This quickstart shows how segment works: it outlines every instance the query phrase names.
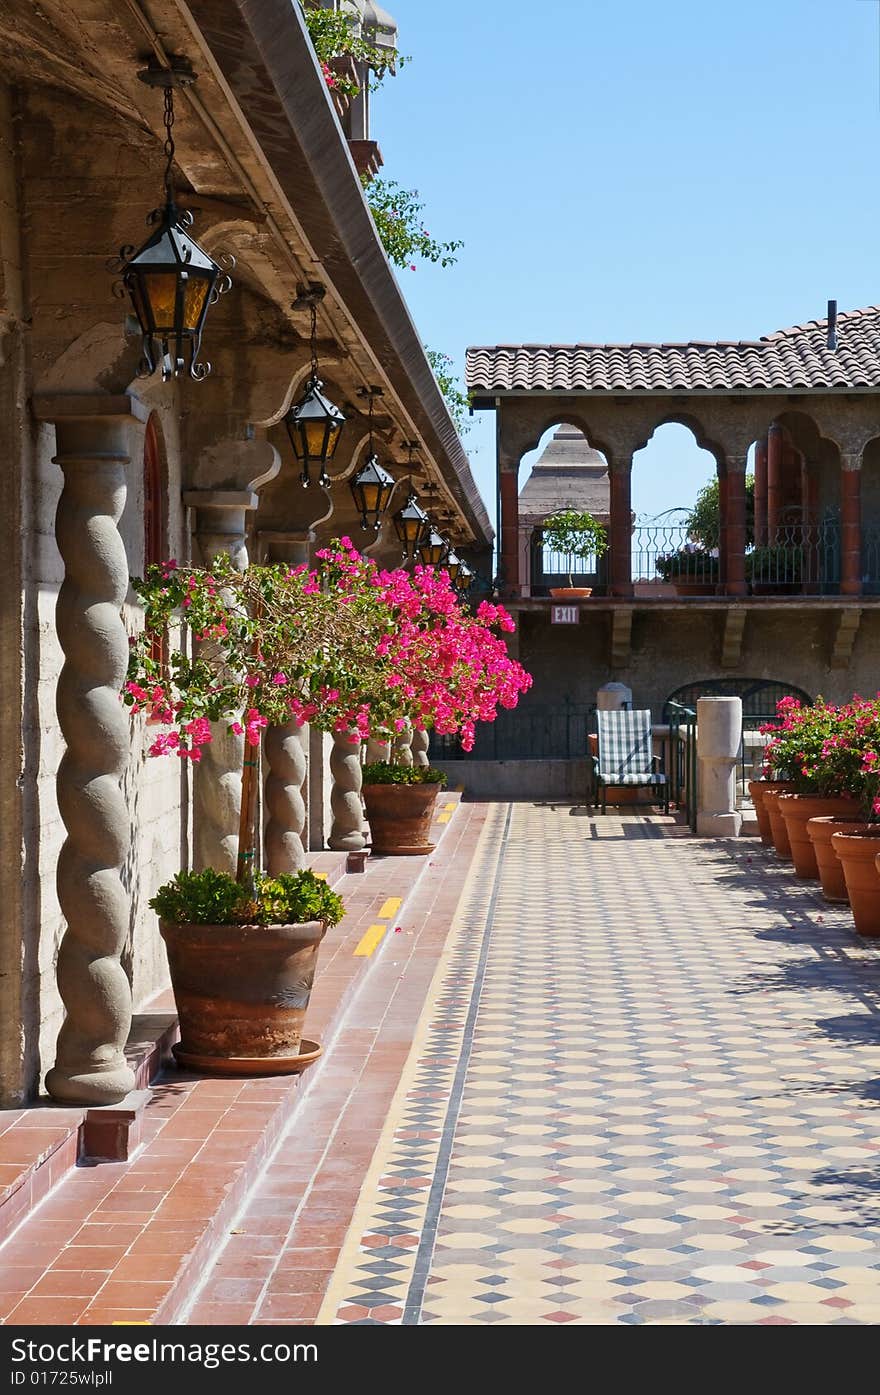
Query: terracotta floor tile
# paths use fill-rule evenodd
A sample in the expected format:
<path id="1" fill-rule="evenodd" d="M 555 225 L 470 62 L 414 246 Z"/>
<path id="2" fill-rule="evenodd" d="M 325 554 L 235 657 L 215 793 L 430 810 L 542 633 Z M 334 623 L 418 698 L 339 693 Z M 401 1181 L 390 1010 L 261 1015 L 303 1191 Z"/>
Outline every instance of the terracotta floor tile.
<path id="1" fill-rule="evenodd" d="M 269 1288 L 269 1293 L 316 1294 L 323 1294 L 333 1273 L 333 1269 L 302 1269 L 292 1264 L 276 1271 L 272 1277 Z"/>
<path id="2" fill-rule="evenodd" d="M 85 1299 L 53 1297 L 34 1297 L 28 1296 L 9 1314 L 9 1325 L 62 1325 L 75 1323 L 85 1308 Z"/>
<path id="3" fill-rule="evenodd" d="M 202 1324 L 207 1325 L 247 1326 L 253 1314 L 253 1305 L 249 1303 L 220 1302 L 198 1303 L 191 1311 L 187 1325 L 194 1326 Z"/>
<path id="4" fill-rule="evenodd" d="M 306 1318 L 314 1320 L 320 1309 L 322 1300 L 321 1295 L 307 1295 L 277 1294 L 269 1297 L 260 1305 L 256 1320 L 261 1321 L 296 1322 Z"/>
<path id="5" fill-rule="evenodd" d="M 122 1259 L 126 1251 L 126 1246 L 94 1246 L 77 1244 L 69 1246 L 60 1251 L 52 1265 L 53 1270 L 73 1269 L 80 1271 L 108 1271 L 113 1269 Z"/>
<path id="6" fill-rule="evenodd" d="M 52 1269 L 41 1277 L 31 1291 L 34 1298 L 54 1296 L 65 1298 L 81 1297 L 86 1298 L 94 1296 L 107 1280 L 107 1271 L 88 1271 L 69 1269 Z"/>

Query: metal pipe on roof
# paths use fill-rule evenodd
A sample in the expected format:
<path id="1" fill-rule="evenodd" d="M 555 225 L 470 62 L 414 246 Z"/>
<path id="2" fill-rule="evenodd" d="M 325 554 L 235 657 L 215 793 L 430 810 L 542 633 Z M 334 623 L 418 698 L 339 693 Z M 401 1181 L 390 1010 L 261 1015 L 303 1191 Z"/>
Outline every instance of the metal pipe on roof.
<path id="1" fill-rule="evenodd" d="M 827 303 L 827 346 L 829 350 L 836 350 L 837 346 L 837 303 L 836 299 L 829 299 Z"/>

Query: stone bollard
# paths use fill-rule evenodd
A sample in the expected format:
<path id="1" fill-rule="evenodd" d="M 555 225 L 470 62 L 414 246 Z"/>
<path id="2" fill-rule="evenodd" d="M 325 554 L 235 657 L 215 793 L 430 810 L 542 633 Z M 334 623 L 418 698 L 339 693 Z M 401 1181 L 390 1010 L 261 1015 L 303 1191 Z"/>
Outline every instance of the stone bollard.
<path id="1" fill-rule="evenodd" d="M 697 739 L 698 787 L 697 835 L 712 837 L 736 837 L 741 832 L 742 818 L 736 807 L 736 771 L 742 732 L 742 701 L 735 697 L 704 697 L 697 701 Z"/>

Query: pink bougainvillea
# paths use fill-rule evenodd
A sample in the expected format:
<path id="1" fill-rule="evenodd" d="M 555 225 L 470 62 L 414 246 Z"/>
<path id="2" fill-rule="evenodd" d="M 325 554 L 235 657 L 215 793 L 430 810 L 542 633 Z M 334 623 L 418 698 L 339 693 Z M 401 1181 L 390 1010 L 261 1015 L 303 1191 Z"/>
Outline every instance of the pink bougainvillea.
<path id="1" fill-rule="evenodd" d="M 445 569 L 384 570 L 360 554 L 347 536 L 317 553 L 315 567 L 253 567 L 241 574 L 222 558 L 209 570 L 182 568 L 171 562 L 152 567 L 146 580 L 134 583 L 145 607 L 145 631 L 133 642 L 124 699 L 133 710 L 174 729 L 154 739 L 149 751 L 197 761 L 216 721 L 223 721 L 254 746 L 269 723 L 311 722 L 329 731 L 351 731 L 354 740 L 388 736 L 409 723 L 443 733 L 459 733 L 465 751 L 473 747 L 477 722 L 494 721 L 499 707 L 512 708 L 531 684 L 531 677 L 508 653 L 502 634 L 515 628 L 505 608 L 483 601 L 474 613 L 459 599 Z M 164 667 L 154 658 L 150 640 L 183 619 L 199 643 L 192 656 L 176 648 Z"/>

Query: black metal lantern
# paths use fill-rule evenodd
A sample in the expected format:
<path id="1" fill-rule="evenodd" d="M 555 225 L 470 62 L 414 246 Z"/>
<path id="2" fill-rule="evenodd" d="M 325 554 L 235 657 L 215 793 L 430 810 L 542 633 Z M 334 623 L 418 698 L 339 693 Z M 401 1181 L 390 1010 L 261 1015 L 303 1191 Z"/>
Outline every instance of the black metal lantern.
<path id="1" fill-rule="evenodd" d="M 419 549 L 419 559 L 424 565 L 435 567 L 441 565 L 450 550 L 449 545 L 444 537 L 432 527 L 428 537 Z"/>
<path id="2" fill-rule="evenodd" d="M 395 485 L 394 477 L 381 466 L 375 455 L 371 454 L 350 482 L 350 486 L 353 497 L 361 516 L 361 527 L 366 530 L 371 527 L 375 530 L 379 530 L 382 516 L 388 507 Z"/>
<path id="3" fill-rule="evenodd" d="M 184 60 L 176 60 L 171 68 L 153 66 L 137 74 L 147 85 L 164 88 L 165 161 L 165 205 L 152 211 L 147 221 L 155 230 L 136 252 L 132 246 L 124 246 L 110 268 L 121 273 L 120 294 L 128 293 L 141 330 L 143 348 L 142 373 L 149 376 L 161 365 L 163 381 L 187 374 L 197 381 L 206 378 L 211 364 L 197 361 L 208 308 L 232 286 L 230 272 L 235 261 L 225 253 L 217 262 L 188 234 L 193 221 L 191 213 L 175 206 L 172 172 L 175 148 L 172 133 L 174 121 L 173 88 L 187 86 L 195 76 Z"/>
<path id="4" fill-rule="evenodd" d="M 396 513 L 393 518 L 396 534 L 404 546 L 406 558 L 411 561 L 431 533 L 430 522 L 427 515 L 418 503 L 415 494 L 411 492 L 405 506 Z"/>
<path id="5" fill-rule="evenodd" d="M 318 483 L 326 488 L 331 482 L 326 470 L 327 464 L 333 459 L 346 418 L 340 410 L 322 392 L 323 384 L 320 379 L 317 356 L 317 304 L 324 294 L 323 286 L 315 285 L 309 289 L 301 288 L 296 305 L 308 304 L 311 315 L 311 372 L 304 395 L 286 414 L 285 423 L 296 459 L 301 465 L 301 484 L 307 488 L 311 483 L 311 467 L 318 466 Z"/>
<path id="6" fill-rule="evenodd" d="M 465 561 L 461 560 L 458 569 L 453 581 L 456 590 L 463 594 L 469 590 L 473 581 L 474 575 L 472 570 Z"/>
<path id="7" fill-rule="evenodd" d="M 381 518 L 389 505 L 395 486 L 395 479 L 380 463 L 376 455 L 373 442 L 373 416 L 374 400 L 383 391 L 378 387 L 367 387 L 359 390 L 359 395 L 369 397 L 369 447 L 367 459 L 350 482 L 350 489 L 361 518 L 361 526 L 365 531 L 371 528 L 378 532 L 381 525 Z"/>
<path id="8" fill-rule="evenodd" d="M 449 575 L 450 581 L 455 585 L 461 568 L 465 565 L 451 547 L 444 561 L 444 566 Z"/>

